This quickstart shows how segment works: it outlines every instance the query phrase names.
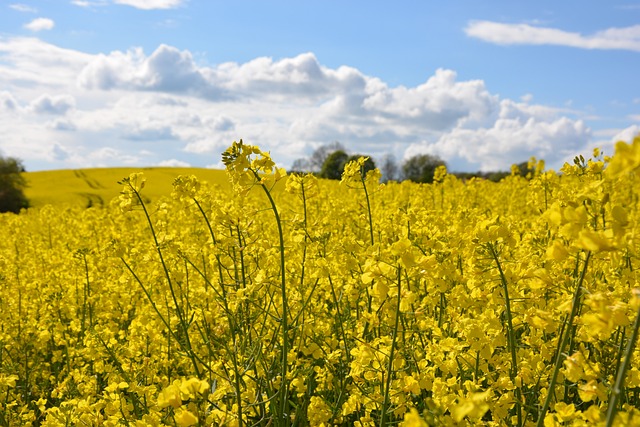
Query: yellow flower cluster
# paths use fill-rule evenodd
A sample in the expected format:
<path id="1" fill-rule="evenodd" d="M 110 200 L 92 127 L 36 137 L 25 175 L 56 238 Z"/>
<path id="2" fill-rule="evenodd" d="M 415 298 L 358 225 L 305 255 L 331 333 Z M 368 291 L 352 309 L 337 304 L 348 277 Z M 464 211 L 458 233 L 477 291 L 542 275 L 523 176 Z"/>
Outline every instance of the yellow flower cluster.
<path id="1" fill-rule="evenodd" d="M 615 156 L 581 159 L 557 172 L 544 170 L 544 163 L 532 160 L 528 177 L 514 173 L 497 184 L 476 178 L 463 182 L 439 168 L 434 184 L 391 183 L 381 186 L 377 169 L 364 174 L 365 157 L 347 165 L 341 185 L 309 175 L 288 175 L 257 147 L 235 142 L 222 156 L 236 193 L 214 188 L 192 176 L 177 177 L 172 195 L 149 206 L 144 198 L 144 177 L 138 173 L 122 181 L 124 193 L 107 207 L 82 210 L 53 207 L 0 216 L 0 425 L 71 426 L 378 426 L 483 425 L 540 426 L 637 425 L 640 415 L 640 355 L 635 349 L 639 327 L 640 207 L 640 138 L 632 144 L 619 144 Z"/>

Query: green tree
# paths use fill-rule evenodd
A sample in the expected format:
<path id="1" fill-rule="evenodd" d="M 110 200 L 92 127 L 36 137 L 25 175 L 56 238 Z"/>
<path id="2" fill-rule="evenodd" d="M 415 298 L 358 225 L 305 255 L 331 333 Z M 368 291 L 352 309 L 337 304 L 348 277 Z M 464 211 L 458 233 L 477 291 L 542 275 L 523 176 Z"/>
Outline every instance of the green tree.
<path id="1" fill-rule="evenodd" d="M 434 173 L 437 167 L 442 165 L 446 166 L 445 162 L 436 156 L 425 154 L 420 154 L 407 159 L 402 166 L 402 170 L 405 178 L 414 182 L 425 183 L 433 183 Z"/>
<path id="2" fill-rule="evenodd" d="M 349 155 L 343 150 L 337 150 L 330 154 L 325 160 L 319 175 L 322 178 L 338 180 L 341 179 L 344 168 L 348 162 L 357 160 L 361 157 L 369 157 L 364 164 L 364 171 L 365 175 L 367 172 L 376 168 L 375 162 L 370 157 L 359 154 Z"/>
<path id="3" fill-rule="evenodd" d="M 328 157 L 333 153 L 337 151 L 341 151 L 346 152 L 345 147 L 338 141 L 331 142 L 333 143 L 323 145 L 317 148 L 311 155 L 308 160 L 308 165 L 309 171 L 316 173 L 321 172 L 323 166 Z"/>
<path id="4" fill-rule="evenodd" d="M 348 162 L 349 158 L 348 154 L 342 150 L 337 150 L 328 155 L 325 160 L 323 164 L 319 175 L 321 178 L 332 179 L 336 180 L 340 179 L 346 163 Z"/>
<path id="5" fill-rule="evenodd" d="M 21 209 L 29 207 L 29 203 L 23 191 L 26 186 L 26 182 L 22 174 L 25 170 L 20 160 L 10 157 L 0 157 L 0 212 L 10 212 L 19 213 Z"/>
<path id="6" fill-rule="evenodd" d="M 359 154 L 355 154 L 350 156 L 349 156 L 345 164 L 351 161 L 356 161 L 361 157 L 368 157 L 364 164 L 364 174 L 365 174 L 371 170 L 373 170 L 377 167 L 374 161 L 371 157 L 365 155 Z M 342 170 L 344 171 L 344 164 Z"/>
<path id="7" fill-rule="evenodd" d="M 289 172 L 296 172 L 300 173 L 309 172 L 316 174 L 320 174 L 325 161 L 333 152 L 341 150 L 346 152 L 345 147 L 338 141 L 331 142 L 333 143 L 323 145 L 315 149 L 313 153 L 308 157 L 298 158 L 292 164 Z"/>
<path id="8" fill-rule="evenodd" d="M 533 176 L 535 171 L 534 167 L 535 163 L 532 165 L 529 161 L 525 161 L 517 164 L 521 176 L 529 179 Z"/>

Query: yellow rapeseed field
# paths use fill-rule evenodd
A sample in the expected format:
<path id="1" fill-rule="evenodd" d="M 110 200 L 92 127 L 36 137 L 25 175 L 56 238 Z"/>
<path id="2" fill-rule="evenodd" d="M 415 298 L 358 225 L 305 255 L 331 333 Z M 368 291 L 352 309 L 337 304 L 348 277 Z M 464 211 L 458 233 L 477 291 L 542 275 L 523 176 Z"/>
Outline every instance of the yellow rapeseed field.
<path id="1" fill-rule="evenodd" d="M 39 208 L 49 204 L 59 206 L 65 204 L 70 206 L 87 207 L 101 207 L 108 203 L 121 192 L 122 186 L 118 184 L 119 180 L 141 170 L 140 168 L 99 168 L 28 172 L 24 174 L 27 184 L 25 194 L 33 207 Z M 152 167 L 142 169 L 148 179 L 153 182 L 153 186 L 143 194 L 146 201 L 153 202 L 171 193 L 173 180 L 178 176 L 195 174 L 202 180 L 229 189 L 228 180 L 224 171 L 212 169 L 194 168 Z"/>
<path id="2" fill-rule="evenodd" d="M 222 155 L 231 185 L 207 185 L 191 174 L 176 178 L 171 196 L 147 203 L 156 183 L 141 173 L 129 174 L 120 184 L 121 195 L 100 207 L 46 206 L 0 217 L 0 425 L 5 426 L 406 426 L 543 426 L 640 425 L 640 355 L 635 350 L 640 321 L 639 249 L 640 137 L 631 144 L 619 143 L 612 159 L 594 151 L 593 158 L 565 165 L 559 174 L 532 160 L 533 176 L 513 174 L 499 183 L 475 179 L 463 182 L 439 168 L 434 184 L 391 183 L 381 186 L 377 169 L 362 176 L 364 158 L 348 164 L 340 183 L 320 180 L 310 175 L 286 175 L 260 148 L 236 142 Z M 277 181 L 284 185 L 283 191 L 272 191 Z"/>

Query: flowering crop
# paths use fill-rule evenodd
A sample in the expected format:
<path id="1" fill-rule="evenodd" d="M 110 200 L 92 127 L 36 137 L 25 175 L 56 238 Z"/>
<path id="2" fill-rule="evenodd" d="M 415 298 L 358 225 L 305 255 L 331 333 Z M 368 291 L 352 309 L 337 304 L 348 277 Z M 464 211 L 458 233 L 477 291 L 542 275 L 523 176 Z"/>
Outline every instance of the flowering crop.
<path id="1" fill-rule="evenodd" d="M 232 426 L 541 425 L 640 425 L 640 355 L 635 350 L 640 322 L 639 249 L 640 137 L 631 144 L 619 143 L 613 157 L 578 158 L 558 174 L 533 159 L 528 178 L 516 172 L 499 183 L 473 179 L 463 183 L 440 167 L 433 184 L 391 183 L 381 186 L 377 169 L 364 174 L 364 158 L 347 165 L 340 184 L 306 175 L 288 175 L 257 147 L 236 142 L 222 155 L 233 189 L 211 186 L 191 175 L 176 178 L 171 196 L 147 205 L 144 193 L 154 183 L 138 173 L 122 180 L 123 192 L 106 207 L 85 209 L 46 207 L 0 218 L 0 425 L 81 426 Z"/>

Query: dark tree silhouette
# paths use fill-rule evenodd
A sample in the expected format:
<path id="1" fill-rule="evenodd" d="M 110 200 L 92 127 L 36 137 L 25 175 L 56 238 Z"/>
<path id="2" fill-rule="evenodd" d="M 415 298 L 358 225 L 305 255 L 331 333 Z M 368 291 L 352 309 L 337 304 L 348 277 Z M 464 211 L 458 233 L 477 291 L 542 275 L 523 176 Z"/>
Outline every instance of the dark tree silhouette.
<path id="1" fill-rule="evenodd" d="M 335 141 L 332 143 L 323 145 L 317 148 L 308 159 L 308 165 L 309 171 L 314 172 L 321 172 L 325 162 L 330 155 L 337 151 L 347 152 L 345 148 L 339 141 Z"/>
<path id="2" fill-rule="evenodd" d="M 408 159 L 403 163 L 402 170 L 405 178 L 414 182 L 425 183 L 432 183 L 434 178 L 434 173 L 437 167 L 442 165 L 446 165 L 446 163 L 438 157 L 426 154 L 420 154 Z"/>
<path id="3" fill-rule="evenodd" d="M 321 178 L 332 179 L 336 180 L 340 179 L 345 165 L 349 159 L 348 155 L 345 151 L 341 150 L 337 150 L 330 154 L 325 160 L 323 164 L 319 175 Z"/>
<path id="4" fill-rule="evenodd" d="M 10 212 L 19 213 L 21 209 L 29 207 L 29 203 L 22 190 L 26 187 L 26 182 L 22 174 L 25 170 L 20 160 L 10 157 L 0 157 L 0 212 Z"/>

